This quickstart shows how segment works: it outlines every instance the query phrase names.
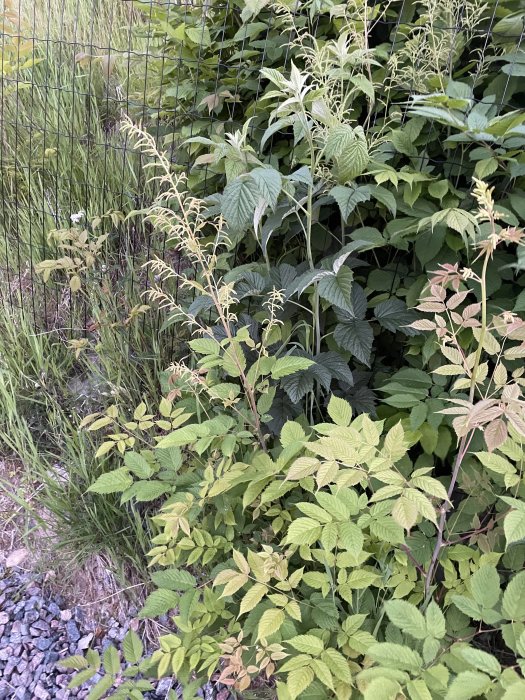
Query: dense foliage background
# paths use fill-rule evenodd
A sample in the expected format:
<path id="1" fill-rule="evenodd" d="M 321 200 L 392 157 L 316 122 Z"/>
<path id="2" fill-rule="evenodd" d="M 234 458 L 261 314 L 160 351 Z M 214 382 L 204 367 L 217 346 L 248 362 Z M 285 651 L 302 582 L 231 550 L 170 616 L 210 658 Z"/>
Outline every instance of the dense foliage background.
<path id="1" fill-rule="evenodd" d="M 87 213 L 85 220 L 50 233 L 57 255 L 39 258 L 35 269 L 47 283 L 70 291 L 80 315 L 87 304 L 96 322 L 87 337 L 74 337 L 55 351 L 70 370 L 99 376 L 99 389 L 67 423 L 57 407 L 63 395 L 63 372 L 58 372 L 32 421 L 46 421 L 50 404 L 56 409 L 55 432 L 72 436 L 60 459 L 66 463 L 81 452 L 84 469 L 71 472 L 74 500 L 48 475 L 42 497 L 59 521 L 91 527 L 99 547 L 115 518 L 127 522 L 125 545 L 111 537 L 115 561 L 124 555 L 143 567 L 147 555 L 154 587 L 140 615 L 150 619 L 174 610 L 173 629 L 159 639 L 159 649 L 145 661 L 135 635 L 128 636 L 123 658 L 133 665 L 114 697 L 142 697 L 147 675 L 176 674 L 190 699 L 208 674 L 240 692 L 269 686 L 281 700 L 310 697 L 420 699 L 517 698 L 523 696 L 525 515 L 523 484 L 525 309 L 523 236 L 525 152 L 521 38 L 525 17 L 521 2 L 375 2 L 279 4 L 252 1 L 194 7 L 138 4 L 153 22 L 148 40 L 163 51 L 142 76 L 149 111 L 142 127 L 134 126 L 140 113 L 118 118 L 118 137 L 140 152 L 138 182 L 153 176 L 127 208 Z M 147 232 L 155 242 L 126 261 L 150 289 L 143 299 L 106 268 L 118 256 L 110 226 Z M 34 442 L 13 392 L 20 381 L 13 358 L 2 367 L 7 428 L 27 437 L 5 440 L 22 457 Z M 115 650 L 104 659 L 106 674 L 91 697 L 102 697 L 124 673 Z M 67 661 L 83 682 L 99 671 L 100 659 L 93 653 Z M 160 315 L 160 338 L 146 326 L 153 313 Z M 93 294 L 103 280 L 106 295 Z"/>

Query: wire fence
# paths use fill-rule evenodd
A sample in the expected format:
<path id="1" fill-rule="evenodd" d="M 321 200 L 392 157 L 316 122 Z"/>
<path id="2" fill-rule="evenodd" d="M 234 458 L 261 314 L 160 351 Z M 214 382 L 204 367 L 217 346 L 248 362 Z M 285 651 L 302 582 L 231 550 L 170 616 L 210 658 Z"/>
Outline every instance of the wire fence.
<path id="1" fill-rule="evenodd" d="M 211 102 L 208 116 L 202 114 L 198 96 L 204 73 L 209 84 L 211 73 L 215 75 L 215 90 L 207 98 L 216 101 L 222 73 L 238 60 L 237 80 L 229 90 L 231 98 L 230 130 L 235 122 L 235 100 L 243 91 L 242 81 L 253 81 L 253 117 L 262 88 L 260 71 L 268 55 L 264 37 L 280 23 L 280 16 L 271 12 L 266 31 L 254 43 L 248 30 L 237 42 L 238 59 L 229 52 L 227 64 L 221 47 L 213 64 L 197 50 L 190 55 L 181 40 L 176 51 L 173 42 L 183 31 L 192 32 L 196 45 L 206 46 L 208 12 L 223 10 L 223 36 L 242 11 L 230 2 L 197 4 L 186 0 L 159 0 L 141 4 L 126 0 L 3 0 L 1 25 L 0 142 L 0 294 L 3 302 L 22 310 L 39 329 L 68 328 L 70 333 L 84 332 L 89 326 L 90 300 L 74 301 L 71 289 L 51 283 L 35 272 L 35 266 L 48 258 L 62 255 L 50 233 L 100 216 L 98 232 L 109 234 L 111 254 L 99 277 L 100 292 L 118 299 L 139 298 L 149 280 L 138 264 L 154 255 L 168 258 L 172 254 L 163 241 L 136 218 L 127 220 L 126 216 L 147 206 L 154 194 L 145 177 L 143 157 L 129 143 L 119 127 L 124 114 L 142 122 L 176 161 L 180 156 L 177 139 L 192 137 L 194 124 L 216 119 Z M 408 1 L 389 3 L 399 11 L 396 21 L 380 20 L 382 34 L 395 52 Z M 490 3 L 490 27 L 482 29 L 488 43 L 498 16 L 499 0 Z M 519 51 L 525 28 L 509 39 Z M 247 67 L 246 55 L 257 44 L 257 58 Z M 286 47 L 283 64 L 286 70 L 291 58 Z M 189 169 L 191 161 L 186 152 L 187 161 L 175 163 Z M 287 47 L 289 38 L 284 32 L 281 43 Z M 180 24 L 170 22 L 173 11 Z"/>

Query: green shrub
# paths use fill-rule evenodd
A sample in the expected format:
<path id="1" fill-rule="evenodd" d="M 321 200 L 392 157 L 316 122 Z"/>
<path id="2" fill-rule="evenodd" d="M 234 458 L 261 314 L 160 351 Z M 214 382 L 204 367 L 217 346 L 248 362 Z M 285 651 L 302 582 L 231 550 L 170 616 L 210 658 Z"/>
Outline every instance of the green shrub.
<path id="1" fill-rule="evenodd" d="M 172 279 L 195 290 L 209 312 L 205 322 L 157 286 L 149 294 L 196 333 L 189 344 L 195 364 L 176 363 L 170 368 L 169 393 L 154 410 L 141 403 L 131 416 L 116 406 L 83 421 L 90 432 L 108 431 L 98 456 L 123 452 L 123 465 L 100 476 L 89 489 L 97 494 L 122 493 L 121 502 L 165 500 L 153 520 L 157 530 L 149 556 L 155 589 L 146 600 L 141 617 L 155 617 L 174 610 L 174 631 L 159 638 L 160 647 L 134 674 L 176 675 L 191 698 L 196 685 L 216 671 L 218 680 L 242 692 L 258 677 L 277 678 L 277 697 L 286 700 L 300 696 L 351 698 L 445 697 L 449 700 L 486 696 L 513 698 L 525 688 L 521 674 L 525 612 L 521 600 L 524 527 L 521 469 L 525 423 L 521 365 L 525 322 L 506 310 L 491 313 L 488 300 L 489 265 L 499 247 L 521 245 L 524 235 L 517 227 L 500 225 L 502 217 L 485 182 L 476 181 L 472 219 L 481 271 L 446 264 L 434 272 L 417 310 L 434 318 L 417 318 L 410 326 L 431 334 L 425 342 L 428 360 L 438 354 L 434 375 L 454 378 L 443 414 L 454 416 L 451 427 L 459 442 L 452 472 L 439 476 L 430 450 L 419 447 L 430 440 L 418 407 L 424 397 L 430 375 L 412 368 L 411 415 L 374 420 L 364 413 L 356 417 L 346 399 L 331 395 L 321 422 L 312 422 L 305 414 L 284 423 L 277 439 L 266 429 L 281 381 L 308 372 L 316 360 L 286 352 L 286 324 L 279 317 L 284 299 L 277 287 L 268 292 L 258 314 L 261 332 L 239 322 L 236 287 L 221 271 L 231 243 L 222 216 L 211 217 L 203 202 L 184 190 L 184 177 L 172 173 L 168 159 L 157 153 L 161 191 L 147 217 L 192 264 L 193 275 L 186 275 L 156 260 L 152 266 L 164 281 Z M 129 125 L 145 154 L 157 154 L 153 138 Z M 121 673 L 120 666 L 106 675 L 106 689 Z M 469 303 L 477 285 L 481 301 Z M 82 679 L 98 670 L 88 664 Z M 398 396 L 393 381 L 388 394 Z"/>

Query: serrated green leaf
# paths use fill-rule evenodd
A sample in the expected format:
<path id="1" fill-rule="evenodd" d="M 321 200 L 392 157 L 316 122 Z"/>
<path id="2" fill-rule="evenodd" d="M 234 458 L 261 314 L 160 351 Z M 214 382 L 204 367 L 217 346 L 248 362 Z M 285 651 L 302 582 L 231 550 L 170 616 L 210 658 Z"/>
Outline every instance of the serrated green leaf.
<path id="1" fill-rule="evenodd" d="M 116 675 L 120 670 L 120 656 L 118 651 L 114 646 L 110 645 L 104 652 L 102 658 L 104 669 L 108 674 Z"/>
<path id="2" fill-rule="evenodd" d="M 253 213 L 257 205 L 258 191 L 257 185 L 252 179 L 245 176 L 240 176 L 227 184 L 224 190 L 221 200 L 221 212 L 230 227 L 235 231 L 242 231 L 246 229 L 252 220 Z"/>
<path id="3" fill-rule="evenodd" d="M 481 620 L 482 616 L 482 612 L 480 607 L 475 601 L 470 598 L 466 596 L 458 595 L 454 595 L 451 599 L 454 604 L 462 612 L 469 617 L 475 620 Z"/>
<path id="4" fill-rule="evenodd" d="M 87 668 L 89 669 L 82 670 L 74 676 L 71 680 L 68 685 L 68 689 L 73 689 L 82 685 L 93 677 L 97 671 L 93 668 Z"/>
<path id="5" fill-rule="evenodd" d="M 352 414 L 352 410 L 350 404 L 342 398 L 332 395 L 328 404 L 327 409 L 328 414 L 333 421 L 339 426 L 346 427 L 350 425 Z"/>
<path id="6" fill-rule="evenodd" d="M 507 514 L 504 520 L 504 530 L 507 542 L 507 546 L 525 540 L 525 512 L 518 510 L 513 510 Z"/>
<path id="7" fill-rule="evenodd" d="M 474 453 L 484 467 L 496 473 L 504 475 L 507 474 L 512 474 L 516 473 L 515 467 L 506 459 L 502 456 L 494 453 L 484 452 L 476 452 Z"/>
<path id="8" fill-rule="evenodd" d="M 308 654 L 312 656 L 319 656 L 324 649 L 324 646 L 322 640 L 312 635 L 299 635 L 287 640 L 287 643 L 299 652 Z"/>
<path id="9" fill-rule="evenodd" d="M 104 697 L 106 693 L 113 685 L 113 679 L 110 675 L 106 675 L 96 683 L 92 689 L 87 697 L 87 700 L 99 700 Z"/>
<path id="10" fill-rule="evenodd" d="M 390 621 L 400 629 L 416 639 L 421 640 L 425 639 L 428 634 L 426 621 L 422 614 L 415 605 L 403 600 L 390 600 L 385 603 L 385 610 Z"/>
<path id="11" fill-rule="evenodd" d="M 482 650 L 471 647 L 466 647 L 459 650 L 459 653 L 467 662 L 478 670 L 486 673 L 492 676 L 499 676 L 501 672 L 501 666 L 495 657 Z"/>
<path id="12" fill-rule="evenodd" d="M 386 642 L 373 644 L 367 652 L 370 657 L 379 664 L 388 668 L 401 669 L 414 672 L 418 672 L 423 665 L 423 661 L 419 653 L 406 646 L 393 643 Z"/>
<path id="13" fill-rule="evenodd" d="M 281 609 L 274 608 L 265 611 L 261 617 L 258 625 L 257 638 L 260 639 L 267 639 L 279 631 L 285 620 L 285 612 Z"/>
<path id="14" fill-rule="evenodd" d="M 339 347 L 352 353 L 356 359 L 370 367 L 370 359 L 373 341 L 373 333 L 371 325 L 365 320 L 349 319 L 337 324 L 334 331 L 334 339 Z"/>
<path id="15" fill-rule="evenodd" d="M 197 586 L 197 579 L 190 573 L 184 569 L 168 568 L 166 569 L 162 569 L 151 574 L 151 578 L 156 585 L 161 588 L 173 591 L 180 591 L 184 592 Z"/>
<path id="16" fill-rule="evenodd" d="M 408 326 L 417 319 L 416 313 L 408 309 L 403 301 L 399 299 L 392 298 L 379 303 L 374 310 L 374 315 L 382 327 L 394 333 L 399 331 L 409 336 L 415 335 L 419 332 Z"/>
<path id="17" fill-rule="evenodd" d="M 415 503 L 402 495 L 395 501 L 392 511 L 392 517 L 399 525 L 408 531 L 412 529 L 416 523 L 419 511 L 416 503 Z"/>
<path id="18" fill-rule="evenodd" d="M 500 593 L 500 582 L 498 572 L 494 566 L 484 565 L 471 575 L 470 583 L 472 594 L 477 603 L 483 608 L 491 608 L 495 606 L 499 599 Z"/>
<path id="19" fill-rule="evenodd" d="M 83 669 L 87 669 L 89 665 L 87 660 L 84 656 L 80 655 L 73 655 L 60 660 L 57 662 L 59 666 L 66 669 L 70 669 L 79 671 Z"/>
<path id="20" fill-rule="evenodd" d="M 147 618 L 155 618 L 164 614 L 175 607 L 179 601 L 179 596 L 171 590 L 163 589 L 159 589 L 152 592 L 147 598 L 142 608 L 139 613 L 138 617 L 142 619 Z"/>
<path id="21" fill-rule="evenodd" d="M 307 369 L 314 364 L 314 361 L 307 358 L 297 356 L 287 355 L 287 356 L 277 359 L 272 369 L 271 373 L 272 379 L 279 379 L 288 375 Z"/>
<path id="22" fill-rule="evenodd" d="M 369 524 L 370 532 L 381 541 L 389 542 L 391 544 L 398 544 L 404 542 L 404 532 L 402 527 L 391 518 L 385 517 L 380 519 L 374 520 Z"/>
<path id="23" fill-rule="evenodd" d="M 125 660 L 129 663 L 136 664 L 141 660 L 144 649 L 143 644 L 140 638 L 133 630 L 129 630 L 123 639 L 122 646 Z"/>
<path id="24" fill-rule="evenodd" d="M 131 477 L 127 468 L 120 468 L 101 475 L 97 479 L 88 489 L 88 491 L 99 494 L 109 494 L 124 491 L 132 485 L 134 479 Z"/>
<path id="25" fill-rule="evenodd" d="M 150 477 L 153 472 L 153 470 L 145 458 L 141 455 L 135 452 L 127 451 L 124 456 L 124 464 L 137 476 L 142 479 Z"/>
<path id="26" fill-rule="evenodd" d="M 364 543 L 364 536 L 362 531 L 354 522 L 341 522 L 339 525 L 339 529 L 338 546 L 350 552 L 356 556 L 362 551 Z"/>
<path id="27" fill-rule="evenodd" d="M 322 652 L 321 657 L 322 659 L 327 665 L 334 676 L 346 684 L 350 685 L 352 681 L 352 677 L 349 665 L 347 660 L 338 650 L 331 648 L 329 648 Z"/>
<path id="28" fill-rule="evenodd" d="M 323 277 L 318 284 L 319 296 L 332 304 L 347 311 L 352 311 L 352 296 L 353 272 L 347 267 L 343 265 L 336 274 Z"/>
<path id="29" fill-rule="evenodd" d="M 272 210 L 275 209 L 282 185 L 282 181 L 280 173 L 272 167 L 260 167 L 250 171 L 250 176 L 255 182 L 259 195 L 265 200 Z"/>
<path id="30" fill-rule="evenodd" d="M 344 147 L 338 155 L 336 159 L 337 167 L 337 175 L 339 182 L 344 183 L 354 179 L 358 176 L 362 174 L 369 162 L 369 157 L 368 146 L 365 138 L 359 135 L 355 140 L 345 143 Z"/>
<path id="31" fill-rule="evenodd" d="M 195 352 L 199 354 L 206 355 L 219 355 L 221 350 L 220 345 L 215 339 L 207 337 L 201 338 L 196 338 L 190 341 L 189 344 L 190 348 Z"/>
<path id="32" fill-rule="evenodd" d="M 314 672 L 310 667 L 306 666 L 292 671 L 288 674 L 287 681 L 287 688 L 291 699 L 293 700 L 305 690 L 311 684 L 314 679 Z"/>
<path id="33" fill-rule="evenodd" d="M 386 677 L 375 677 L 367 685 L 363 695 L 363 700 L 396 700 L 401 691 L 401 686 L 396 680 Z"/>
<path id="34" fill-rule="evenodd" d="M 370 200 L 371 196 L 371 191 L 369 187 L 365 185 L 354 187 L 348 187 L 339 185 L 332 188 L 329 193 L 335 200 L 339 207 L 343 220 L 346 222 L 351 214 L 357 206 L 359 204 Z"/>
<path id="35" fill-rule="evenodd" d="M 264 584 L 260 583 L 255 583 L 248 591 L 241 600 L 239 607 L 239 616 L 253 610 L 267 593 L 269 588 Z"/>
<path id="36" fill-rule="evenodd" d="M 122 502 L 127 501 L 133 498 L 138 502 L 150 502 L 156 500 L 172 489 L 167 483 L 156 480 L 151 481 L 145 480 L 134 482 L 132 485 L 123 495 Z"/>
<path id="37" fill-rule="evenodd" d="M 507 619 L 515 621 L 520 621 L 525 620 L 525 572 L 523 571 L 515 575 L 508 584 L 503 595 L 502 604 L 503 612 Z"/>
<path id="38" fill-rule="evenodd" d="M 322 529 L 319 522 L 311 518 L 301 517 L 294 520 L 289 527 L 287 535 L 287 543 L 300 545 L 311 544 L 318 540 L 321 535 Z"/>
<path id="39" fill-rule="evenodd" d="M 451 684 L 446 695 L 446 700 L 468 700 L 478 696 L 482 696 L 491 684 L 491 680 L 489 676 L 478 672 L 470 671 L 465 671 L 458 674 Z"/>
<path id="40" fill-rule="evenodd" d="M 182 447 L 196 442 L 201 432 L 200 426 L 196 425 L 188 425 L 174 431 L 163 438 L 159 441 L 156 447 L 160 449 L 164 449 L 172 447 Z"/>
<path id="41" fill-rule="evenodd" d="M 410 681 L 407 685 L 407 689 L 409 694 L 410 700 L 432 700 L 432 696 L 424 680 L 420 679 Z"/>
<path id="42" fill-rule="evenodd" d="M 439 606 L 436 602 L 432 601 L 429 604 L 425 613 L 426 623 L 428 634 L 437 639 L 442 639 L 446 633 L 446 622 L 445 617 Z"/>
<path id="43" fill-rule="evenodd" d="M 325 686 L 332 690 L 334 689 L 333 680 L 332 674 L 329 668 L 325 662 L 316 658 L 311 660 L 311 667 L 313 670 L 315 675 L 321 682 Z"/>

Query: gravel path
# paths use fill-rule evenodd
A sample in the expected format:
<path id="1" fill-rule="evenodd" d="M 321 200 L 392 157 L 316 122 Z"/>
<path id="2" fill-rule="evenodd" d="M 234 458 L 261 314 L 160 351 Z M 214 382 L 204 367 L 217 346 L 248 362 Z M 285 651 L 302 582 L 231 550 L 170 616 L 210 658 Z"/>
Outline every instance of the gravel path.
<path id="1" fill-rule="evenodd" d="M 72 674 L 56 666 L 59 660 L 73 654 L 82 653 L 90 646 L 102 652 L 111 642 L 120 642 L 129 628 L 112 617 L 102 629 L 96 630 L 96 635 L 86 626 L 82 608 L 68 609 L 59 595 L 50 596 L 43 590 L 41 577 L 13 570 L 5 570 L 0 567 L 0 700 L 66 700 L 70 698 L 85 698 L 89 692 L 89 688 L 67 690 L 67 686 Z M 155 694 L 147 694 L 150 700 L 165 698 L 172 685 L 171 679 L 163 679 L 157 685 Z M 206 688 L 205 696 L 209 697 L 211 688 Z M 101 676 L 97 676 L 90 683 L 95 683 Z"/>

